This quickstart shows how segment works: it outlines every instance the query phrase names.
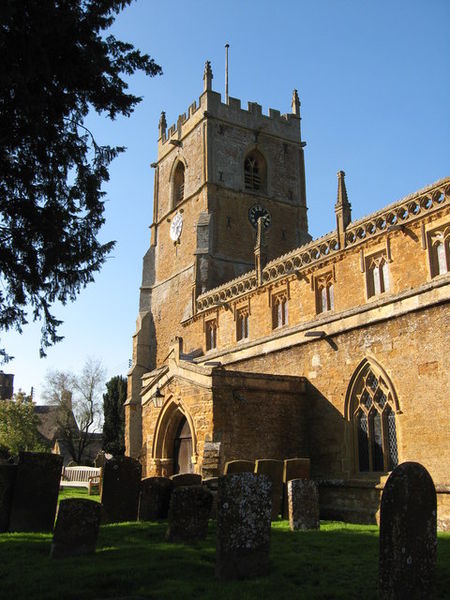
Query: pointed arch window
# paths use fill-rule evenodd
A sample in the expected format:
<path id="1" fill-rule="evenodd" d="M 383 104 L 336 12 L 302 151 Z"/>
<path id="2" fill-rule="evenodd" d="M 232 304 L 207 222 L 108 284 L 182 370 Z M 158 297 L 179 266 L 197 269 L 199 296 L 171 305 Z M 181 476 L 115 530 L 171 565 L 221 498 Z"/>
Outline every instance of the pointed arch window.
<path id="1" fill-rule="evenodd" d="M 173 178 L 173 205 L 174 207 L 184 199 L 185 181 L 185 165 L 180 161 L 176 166 Z"/>
<path id="2" fill-rule="evenodd" d="M 266 175 L 267 169 L 265 160 L 261 153 L 256 150 L 252 150 L 246 157 L 244 161 L 244 182 L 246 190 L 255 191 L 266 191 Z"/>
<path id="3" fill-rule="evenodd" d="M 386 377 L 373 365 L 366 362 L 353 383 L 350 401 L 350 418 L 353 424 L 355 447 L 355 457 L 359 472 L 384 472 L 393 470 L 398 464 L 398 454 L 395 412 L 396 409 L 394 395 Z"/>

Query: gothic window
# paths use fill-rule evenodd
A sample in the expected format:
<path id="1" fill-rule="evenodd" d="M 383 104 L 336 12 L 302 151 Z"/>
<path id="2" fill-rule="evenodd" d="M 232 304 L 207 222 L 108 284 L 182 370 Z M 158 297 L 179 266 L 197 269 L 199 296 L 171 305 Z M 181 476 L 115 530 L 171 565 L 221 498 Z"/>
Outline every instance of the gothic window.
<path id="1" fill-rule="evenodd" d="M 385 252 L 381 252 L 371 256 L 367 257 L 366 262 L 367 292 L 368 297 L 379 295 L 389 290 L 390 286 L 389 275 L 389 270 Z"/>
<path id="2" fill-rule="evenodd" d="M 265 191 L 266 185 L 266 163 L 264 158 L 260 152 L 254 150 L 247 155 L 244 162 L 244 182 L 246 190 L 257 191 Z"/>
<path id="3" fill-rule="evenodd" d="M 316 305 L 317 313 L 328 312 L 326 311 L 334 310 L 334 286 L 332 273 L 328 273 L 318 277 L 316 280 Z"/>
<path id="4" fill-rule="evenodd" d="M 206 346 L 206 350 L 211 350 L 217 348 L 217 319 L 212 319 L 214 320 L 207 321 L 205 324 Z"/>
<path id="5" fill-rule="evenodd" d="M 240 341 L 249 338 L 248 320 L 249 322 L 249 312 L 247 307 L 238 309 L 236 316 L 236 337 L 237 341 Z"/>
<path id="6" fill-rule="evenodd" d="M 175 206 L 184 199 L 185 174 L 185 167 L 183 163 L 179 162 L 175 169 L 173 180 L 173 206 Z"/>
<path id="7" fill-rule="evenodd" d="M 288 302 L 287 293 L 283 292 L 272 297 L 272 325 L 274 329 L 282 327 L 287 324 L 288 320 Z"/>
<path id="8" fill-rule="evenodd" d="M 450 269 L 450 226 L 447 226 L 429 233 L 428 236 L 428 242 L 431 276 L 434 277 L 447 273 Z"/>
<path id="9" fill-rule="evenodd" d="M 395 411 L 395 403 L 391 389 L 382 373 L 367 361 L 360 371 L 352 387 L 350 402 L 350 418 L 353 424 L 356 451 L 355 454 L 359 472 L 384 472 L 393 470 L 398 465 L 398 456 Z"/>

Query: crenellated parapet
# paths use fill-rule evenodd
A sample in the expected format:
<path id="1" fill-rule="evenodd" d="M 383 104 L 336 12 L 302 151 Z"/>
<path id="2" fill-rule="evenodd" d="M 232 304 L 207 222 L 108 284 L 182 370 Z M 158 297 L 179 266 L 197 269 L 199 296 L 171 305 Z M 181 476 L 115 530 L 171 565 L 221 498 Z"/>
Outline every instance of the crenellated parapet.
<path id="1" fill-rule="evenodd" d="M 179 115 L 177 121 L 162 131 L 160 126 L 158 153 L 159 158 L 166 155 L 173 145 L 177 146 L 190 131 L 204 118 L 211 118 L 245 128 L 258 129 L 261 133 L 290 139 L 294 143 L 301 143 L 300 136 L 300 103 L 296 89 L 291 102 L 293 113 L 282 114 L 279 110 L 268 108 L 268 114 L 263 114 L 261 105 L 255 102 L 248 102 L 246 109 L 241 106 L 241 100 L 232 97 L 228 97 L 228 102 L 222 100 L 221 94 L 212 90 L 212 73 L 209 61 L 206 62 L 204 77 L 204 91 L 197 102 L 195 101 L 189 106 L 187 111 Z"/>

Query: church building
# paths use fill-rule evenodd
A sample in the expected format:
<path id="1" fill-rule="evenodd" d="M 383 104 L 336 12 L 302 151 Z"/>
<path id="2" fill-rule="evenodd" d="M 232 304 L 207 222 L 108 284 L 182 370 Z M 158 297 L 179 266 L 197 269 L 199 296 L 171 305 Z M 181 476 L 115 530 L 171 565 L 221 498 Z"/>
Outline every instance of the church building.
<path id="1" fill-rule="evenodd" d="M 304 156 L 299 99 L 295 89 L 289 115 L 269 108 L 268 115 L 253 101 L 245 110 L 239 100 L 213 92 L 210 62 L 205 65 L 203 94 L 169 129 L 163 112 L 159 124 L 150 246 L 144 257 L 140 300 L 126 403 L 126 453 L 142 462 L 145 476 L 195 472 L 206 478 L 222 474 L 225 462 L 232 460 L 310 458 L 312 478 L 319 482 L 321 517 L 361 522 L 376 521 L 382 489 L 389 473 L 399 462 L 418 461 L 429 470 L 438 492 L 438 526 L 450 529 L 450 406 L 448 341 L 450 282 L 450 177 L 444 178 L 358 221 L 353 221 L 343 171 L 337 174 L 336 229 L 314 241 L 308 233 Z"/>

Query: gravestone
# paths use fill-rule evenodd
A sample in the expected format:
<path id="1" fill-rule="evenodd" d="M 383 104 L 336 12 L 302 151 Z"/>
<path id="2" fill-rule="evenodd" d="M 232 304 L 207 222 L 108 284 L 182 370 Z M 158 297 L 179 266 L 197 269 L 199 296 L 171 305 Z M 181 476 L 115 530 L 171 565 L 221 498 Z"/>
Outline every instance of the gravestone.
<path id="1" fill-rule="evenodd" d="M 102 507 L 99 503 L 90 500 L 73 498 L 60 501 L 50 553 L 50 558 L 63 558 L 95 553 L 96 546 L 100 524 Z"/>
<path id="2" fill-rule="evenodd" d="M 173 483 L 170 478 L 162 477 L 149 477 L 141 480 L 141 489 L 139 503 L 138 520 L 147 520 L 151 521 L 167 519 L 169 509 L 170 499 L 173 487 Z"/>
<path id="3" fill-rule="evenodd" d="M 255 461 L 241 460 L 233 460 L 225 463 L 224 470 L 224 475 L 230 474 L 247 473 L 253 473 L 255 468 Z"/>
<path id="4" fill-rule="evenodd" d="M 233 579 L 244 579 L 266 575 L 269 568 L 270 535 L 271 523 L 271 482 L 267 475 L 251 473 L 225 475 L 219 478 L 217 528 L 216 567 L 216 576 L 220 579 L 226 580 Z"/>
<path id="5" fill-rule="evenodd" d="M 63 456 L 47 453 L 38 453 L 20 452 L 19 457 L 13 493 L 9 525 L 9 531 L 16 532 L 52 532 L 54 524 L 63 462 Z"/>
<path id="6" fill-rule="evenodd" d="M 173 483 L 174 488 L 183 486 L 202 485 L 202 476 L 198 474 L 190 473 L 185 473 L 181 474 L 177 474 L 170 477 Z"/>
<path id="7" fill-rule="evenodd" d="M 11 509 L 13 491 L 17 468 L 17 465 L 5 464 L 0 464 L 0 533 L 8 531 L 9 518 Z"/>
<path id="8" fill-rule="evenodd" d="M 436 562 L 437 544 L 437 510 L 436 491 L 431 477 L 426 469 L 417 462 L 405 462 L 396 467 L 389 477 L 384 488 L 381 501 L 380 518 L 379 584 L 380 596 L 383 600 L 429 599 L 433 597 L 434 571 Z"/>
<path id="9" fill-rule="evenodd" d="M 310 479 L 310 458 L 293 458 L 284 460 L 283 481 L 284 482 L 283 489 L 283 515 L 285 518 L 289 518 L 288 503 L 288 498 L 287 481 L 295 479 Z"/>
<path id="10" fill-rule="evenodd" d="M 283 476 L 284 466 L 283 461 L 270 459 L 258 459 L 255 464 L 255 473 L 267 475 L 271 481 L 272 485 L 272 520 L 276 520 L 282 511 L 283 491 Z"/>
<path id="11" fill-rule="evenodd" d="M 319 529 L 320 525 L 319 508 L 319 499 L 318 486 L 316 482 L 308 479 L 293 479 L 288 482 L 288 496 L 289 524 L 291 530 L 298 530 Z"/>
<path id="12" fill-rule="evenodd" d="M 215 519 L 217 518 L 217 505 L 218 487 L 218 483 L 219 477 L 211 477 L 209 478 L 202 478 L 202 485 L 206 487 L 210 491 L 212 495 L 212 504 L 211 509 L 210 518 Z"/>
<path id="13" fill-rule="evenodd" d="M 212 493 L 205 487 L 200 485 L 198 486 L 184 486 L 175 488 L 172 493 L 170 503 L 168 518 L 168 528 L 166 532 L 166 540 L 170 542 L 178 542 L 190 544 L 205 539 L 207 533 L 209 516 L 210 516 L 212 501 Z"/>
<path id="14" fill-rule="evenodd" d="M 135 521 L 137 518 L 142 467 L 138 461 L 132 458 L 124 456 L 120 456 L 107 461 L 103 468 L 103 477 L 101 489 L 101 500 L 104 510 L 105 522 L 109 523 L 114 522 Z"/>

